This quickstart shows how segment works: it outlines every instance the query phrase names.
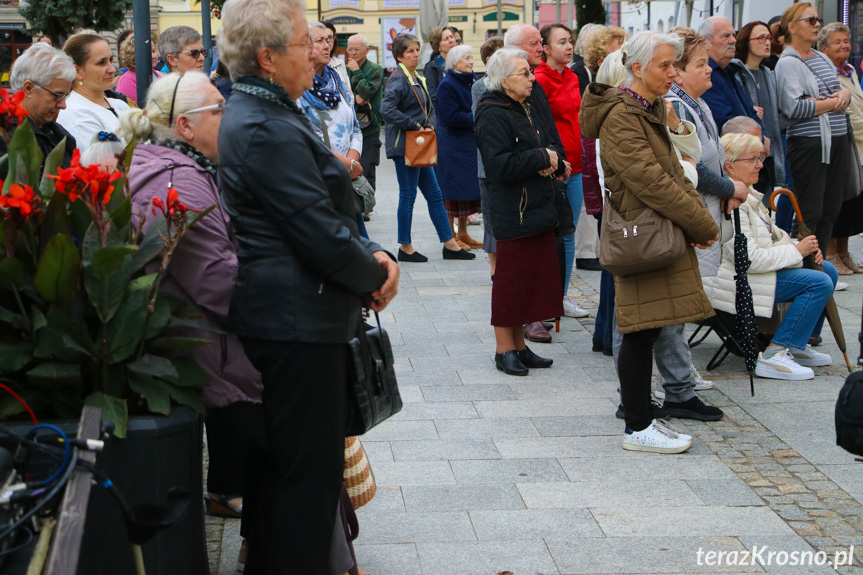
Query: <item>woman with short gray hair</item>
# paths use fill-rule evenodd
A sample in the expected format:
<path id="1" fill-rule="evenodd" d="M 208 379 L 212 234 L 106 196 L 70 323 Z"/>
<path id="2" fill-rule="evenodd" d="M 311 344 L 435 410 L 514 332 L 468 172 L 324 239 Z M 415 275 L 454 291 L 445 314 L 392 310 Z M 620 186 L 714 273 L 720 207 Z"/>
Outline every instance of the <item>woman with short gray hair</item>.
<path id="1" fill-rule="evenodd" d="M 165 62 L 170 72 L 184 72 L 196 69 L 202 72 L 206 57 L 208 56 L 209 50 L 203 48 L 203 42 L 201 34 L 191 27 L 182 25 L 168 28 L 160 34 L 158 43 L 159 51 Z"/>
<path id="2" fill-rule="evenodd" d="M 66 137 L 65 150 L 62 167 L 69 167 L 76 144 L 75 138 L 64 128 L 56 122 L 60 111 L 66 108 L 66 100 L 72 92 L 72 86 L 76 76 L 76 70 L 73 60 L 62 51 L 40 42 L 32 45 L 18 57 L 13 66 L 10 77 L 10 82 L 13 92 L 24 91 L 25 96 L 21 104 L 28 112 L 27 119 L 30 123 L 41 151 L 45 157 Z M 0 142 L 0 155 L 5 154 L 7 141 L 3 138 Z"/>
<path id="3" fill-rule="evenodd" d="M 622 60 L 627 74 L 619 87 L 592 83 L 584 94 L 579 120 L 584 138 L 600 139 L 600 160 L 604 171 L 607 206 L 616 210 L 624 221 L 633 221 L 649 208 L 681 229 L 688 242 L 685 255 L 665 268 L 624 276 L 615 276 L 615 306 L 618 328 L 623 337 L 618 356 L 618 372 L 626 425 L 622 445 L 624 449 L 662 453 L 681 453 L 691 446 L 692 436 L 680 434 L 655 417 L 651 405 L 651 377 L 654 346 L 662 328 L 701 320 L 713 315 L 713 310 L 703 290 L 694 246 L 705 248 L 716 242 L 718 228 L 702 199 L 685 175 L 672 145 L 666 124 L 666 108 L 662 96 L 667 93 L 675 75 L 675 62 L 681 57 L 683 46 L 680 37 L 641 31 L 622 48 Z"/>
<path id="4" fill-rule="evenodd" d="M 534 78 L 524 50 L 505 48 L 494 53 L 487 63 L 487 83 L 489 90 L 476 105 L 476 139 L 485 169 L 488 187 L 488 212 L 484 217 L 491 220 L 497 244 L 497 261 L 492 286 L 491 323 L 494 327 L 496 345 L 495 362 L 497 369 L 509 375 L 527 376 L 530 368 L 549 368 L 554 361 L 537 356 L 525 344 L 524 325 L 563 315 L 563 296 L 555 234 L 558 223 L 554 184 L 551 178 L 558 167 L 560 160 L 547 131 L 537 131 L 534 127 L 526 100 L 533 90 Z"/>

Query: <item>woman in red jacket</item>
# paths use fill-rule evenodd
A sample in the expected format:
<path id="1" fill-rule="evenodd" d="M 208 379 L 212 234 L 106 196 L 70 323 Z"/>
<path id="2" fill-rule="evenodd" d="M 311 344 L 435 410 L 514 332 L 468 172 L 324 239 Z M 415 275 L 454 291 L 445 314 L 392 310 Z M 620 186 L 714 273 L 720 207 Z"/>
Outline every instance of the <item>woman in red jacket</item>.
<path id="1" fill-rule="evenodd" d="M 571 60 L 573 50 L 572 31 L 564 25 L 555 23 L 544 26 L 540 31 L 544 51 L 543 58 L 544 62 L 534 70 L 535 77 L 546 93 L 567 158 L 571 158 L 572 173 L 567 183 L 567 193 L 573 213 L 573 221 L 577 224 L 583 200 L 580 131 L 578 117 L 581 101 L 579 82 L 575 74 L 568 66 Z M 564 299 L 563 303 L 565 315 L 578 318 L 588 316 L 589 312 L 582 308 L 566 294 L 575 256 L 575 233 L 564 236 L 565 252 Z"/>

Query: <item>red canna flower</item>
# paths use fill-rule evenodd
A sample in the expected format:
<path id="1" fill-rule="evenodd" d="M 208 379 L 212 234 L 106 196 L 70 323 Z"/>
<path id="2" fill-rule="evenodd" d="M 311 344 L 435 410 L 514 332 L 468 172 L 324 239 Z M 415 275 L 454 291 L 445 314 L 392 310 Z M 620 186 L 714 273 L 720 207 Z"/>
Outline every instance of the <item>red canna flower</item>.
<path id="1" fill-rule="evenodd" d="M 20 119 L 29 115 L 26 109 L 21 104 L 25 96 L 23 89 L 10 97 L 7 90 L 3 89 L 0 89 L 0 97 L 2 97 L 2 102 L 0 102 L 0 114 L 8 114 L 16 118 Z"/>
<path id="2" fill-rule="evenodd" d="M 37 196 L 29 185 L 22 186 L 18 184 L 14 184 L 10 187 L 8 195 L 0 195 L 0 208 L 4 208 L 6 220 L 16 219 L 23 223 L 27 222 L 31 216 L 41 213 L 41 198 Z"/>

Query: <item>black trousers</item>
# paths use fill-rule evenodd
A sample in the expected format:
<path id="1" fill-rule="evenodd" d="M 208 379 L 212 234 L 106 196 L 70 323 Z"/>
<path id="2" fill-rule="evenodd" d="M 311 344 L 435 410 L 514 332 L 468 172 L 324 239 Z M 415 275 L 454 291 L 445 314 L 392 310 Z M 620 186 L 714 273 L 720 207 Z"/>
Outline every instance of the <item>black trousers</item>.
<path id="1" fill-rule="evenodd" d="M 375 190 L 377 190 L 376 179 L 376 168 L 379 164 L 380 160 L 380 147 L 381 149 L 380 130 L 375 133 L 368 135 L 363 134 L 363 146 L 360 158 L 360 163 L 363 169 L 363 174 Z"/>
<path id="2" fill-rule="evenodd" d="M 662 328 L 654 328 L 636 332 L 624 334 L 618 356 L 618 371 L 621 390 L 621 398 L 625 413 L 626 426 L 634 431 L 640 431 L 647 428 L 653 420 L 651 401 L 651 378 L 653 363 L 653 348 Z"/>
<path id="3" fill-rule="evenodd" d="M 321 344 L 293 343 L 241 338 L 246 353 L 253 364 L 261 373 L 263 381 L 263 410 L 268 451 L 267 464 L 260 483 L 260 496 L 251 537 L 246 572 L 250 575 L 331 575 L 331 549 L 343 480 L 344 456 L 344 428 L 348 373 L 348 344 Z"/>
<path id="4" fill-rule="evenodd" d="M 822 164 L 821 159 L 821 138 L 789 137 L 787 151 L 788 159 L 791 169 L 795 192 L 804 222 L 811 233 L 816 236 L 822 253 L 826 254 L 834 224 L 840 212 L 845 192 L 852 174 L 853 165 L 851 160 L 854 156 L 850 146 L 855 145 L 851 136 L 848 134 L 832 138 L 830 164 Z"/>

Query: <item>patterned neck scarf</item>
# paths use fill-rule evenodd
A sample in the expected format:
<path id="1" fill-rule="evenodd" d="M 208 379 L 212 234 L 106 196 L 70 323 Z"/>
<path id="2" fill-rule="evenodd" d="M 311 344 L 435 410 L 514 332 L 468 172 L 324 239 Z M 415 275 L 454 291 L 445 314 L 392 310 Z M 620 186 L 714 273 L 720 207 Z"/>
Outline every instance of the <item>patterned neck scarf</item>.
<path id="1" fill-rule="evenodd" d="M 845 62 L 844 69 L 837 68 L 837 75 L 842 76 L 848 78 L 852 78 L 854 70 L 853 66 Z"/>
<path id="2" fill-rule="evenodd" d="M 647 101 L 644 97 L 628 88 L 623 86 L 619 86 L 619 88 L 642 104 L 648 111 L 656 113 L 655 105 Z"/>
<path id="3" fill-rule="evenodd" d="M 172 149 L 179 152 L 192 159 L 215 179 L 217 175 L 216 165 L 199 151 L 198 149 L 188 143 L 176 140 L 164 138 L 156 138 L 151 141 L 152 144 Z"/>
<path id="4" fill-rule="evenodd" d="M 672 84 L 671 91 L 696 112 L 700 120 L 704 123 L 704 119 L 702 109 L 695 99 L 694 99 L 676 84 Z"/>
<path id="5" fill-rule="evenodd" d="M 338 74 L 330 65 L 324 67 L 321 75 L 315 75 L 312 88 L 307 91 L 304 96 L 315 108 L 323 110 L 335 108 L 341 100 L 340 87 L 340 78 Z"/>
<path id="6" fill-rule="evenodd" d="M 299 114 L 304 115 L 296 103 L 284 89 L 279 85 L 259 76 L 246 76 L 238 79 L 233 86 L 233 91 L 244 93 L 258 97 L 278 105 L 288 110 Z"/>

